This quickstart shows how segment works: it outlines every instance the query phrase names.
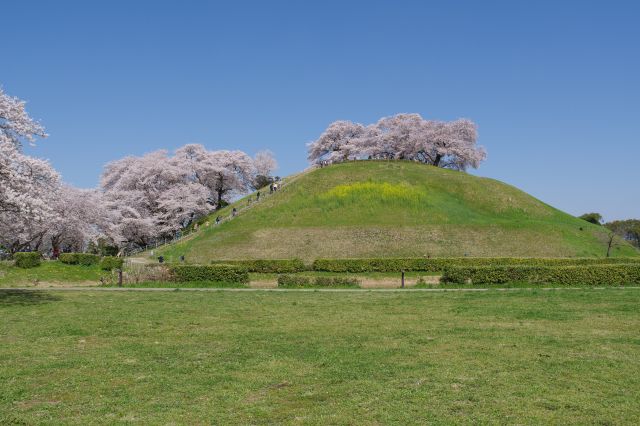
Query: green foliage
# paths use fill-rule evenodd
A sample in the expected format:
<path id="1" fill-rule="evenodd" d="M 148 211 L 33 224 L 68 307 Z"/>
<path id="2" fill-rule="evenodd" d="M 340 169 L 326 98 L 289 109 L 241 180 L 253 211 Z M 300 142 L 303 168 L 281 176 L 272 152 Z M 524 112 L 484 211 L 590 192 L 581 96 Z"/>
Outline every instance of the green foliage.
<path id="1" fill-rule="evenodd" d="M 255 179 L 254 184 L 255 188 L 260 189 L 268 186 L 272 183 L 274 182 L 274 178 L 270 176 L 261 175 L 257 175 Z"/>
<path id="2" fill-rule="evenodd" d="M 210 263 L 215 264 L 224 264 L 241 266 L 245 268 L 250 272 L 265 273 L 290 273 L 301 272 L 306 269 L 304 262 L 299 259 L 258 259 L 254 260 L 230 260 L 232 261 L 222 260 L 219 261 L 215 260 Z"/>
<path id="3" fill-rule="evenodd" d="M 26 268 L 31 268 L 35 267 L 40 266 L 41 262 L 41 254 L 38 252 L 18 252 L 13 255 L 15 262 L 15 267 Z"/>
<path id="4" fill-rule="evenodd" d="M 100 263 L 100 267 L 102 270 L 109 271 L 116 269 L 121 269 L 124 261 L 122 258 L 120 258 L 112 256 L 106 256 L 101 259 Z"/>
<path id="5" fill-rule="evenodd" d="M 352 277 L 334 277 L 320 276 L 314 277 L 299 275 L 282 274 L 278 276 L 277 281 L 279 287 L 355 287 L 359 286 L 359 280 Z"/>
<path id="6" fill-rule="evenodd" d="M 601 225 L 603 219 L 601 214 L 597 213 L 587 213 L 580 216 L 579 217 L 579 218 L 591 223 L 598 225 Z"/>
<path id="7" fill-rule="evenodd" d="M 97 265 L 100 261 L 100 256 L 94 254 L 86 253 L 61 253 L 58 258 L 60 262 L 73 265 L 79 265 L 86 266 Z"/>
<path id="8" fill-rule="evenodd" d="M 170 269 L 177 282 L 200 281 L 210 281 L 236 283 L 249 283 L 249 277 L 248 270 L 244 267 L 236 265 L 222 264 L 217 264 L 213 265 L 171 265 Z"/>
<path id="9" fill-rule="evenodd" d="M 605 224 L 606 227 L 621 237 L 630 242 L 636 247 L 640 248 L 640 220 L 632 219 L 628 220 L 623 220 L 610 222 Z"/>
<path id="10" fill-rule="evenodd" d="M 119 250 L 117 246 L 111 245 L 104 238 L 100 238 L 97 242 L 90 242 L 88 247 L 87 252 L 95 254 L 102 256 L 115 256 L 118 254 Z"/>
<path id="11" fill-rule="evenodd" d="M 317 271 L 358 273 L 367 272 L 400 272 L 401 270 L 410 271 L 438 272 L 447 267 L 456 266 L 502 266 L 517 265 L 540 266 L 560 266 L 635 263 L 640 263 L 640 258 L 481 258 L 463 257 L 461 258 L 382 258 L 360 259 L 318 259 L 313 262 L 313 270 Z"/>
<path id="12" fill-rule="evenodd" d="M 561 285 L 607 285 L 640 284 L 640 264 L 597 264 L 592 265 L 570 266 L 490 266 L 468 267 L 445 267 L 441 282 L 461 284 L 469 283 L 476 284 L 500 284 L 512 282 L 525 282 L 533 284 L 544 283 L 549 283 Z"/>

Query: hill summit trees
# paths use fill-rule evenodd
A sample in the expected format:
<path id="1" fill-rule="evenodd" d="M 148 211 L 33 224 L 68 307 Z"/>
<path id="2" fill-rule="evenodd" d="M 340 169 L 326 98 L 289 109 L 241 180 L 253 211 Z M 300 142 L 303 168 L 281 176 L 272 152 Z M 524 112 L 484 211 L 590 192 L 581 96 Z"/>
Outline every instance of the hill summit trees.
<path id="1" fill-rule="evenodd" d="M 338 121 L 331 123 L 318 139 L 308 145 L 308 158 L 310 162 L 317 164 L 327 161 L 331 163 L 357 159 L 389 159 L 412 160 L 439 167 L 465 170 L 469 167 L 477 168 L 486 157 L 484 148 L 476 144 L 477 136 L 476 126 L 471 120 L 461 119 L 449 122 L 426 120 L 416 113 L 400 114 L 380 119 L 376 124 L 366 125 L 349 121 Z"/>

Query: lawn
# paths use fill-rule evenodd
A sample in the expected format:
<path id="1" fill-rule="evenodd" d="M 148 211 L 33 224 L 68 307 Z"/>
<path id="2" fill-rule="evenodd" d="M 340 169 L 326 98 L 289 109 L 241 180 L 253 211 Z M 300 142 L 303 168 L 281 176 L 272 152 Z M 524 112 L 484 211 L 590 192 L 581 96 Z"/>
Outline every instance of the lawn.
<path id="1" fill-rule="evenodd" d="M 0 287 L 45 286 L 61 284 L 99 284 L 101 276 L 109 275 L 109 273 L 100 269 L 98 265 L 86 266 L 65 264 L 58 261 L 43 261 L 39 267 L 25 269 L 14 267 L 11 262 L 0 262 Z"/>
<path id="2" fill-rule="evenodd" d="M 493 423 L 638 424 L 640 420 L 640 330 L 639 289 L 600 289 L 421 293 L 415 292 L 189 292 L 0 292 L 0 423 L 53 423 L 76 424 L 132 422 L 143 423 L 330 424 Z"/>

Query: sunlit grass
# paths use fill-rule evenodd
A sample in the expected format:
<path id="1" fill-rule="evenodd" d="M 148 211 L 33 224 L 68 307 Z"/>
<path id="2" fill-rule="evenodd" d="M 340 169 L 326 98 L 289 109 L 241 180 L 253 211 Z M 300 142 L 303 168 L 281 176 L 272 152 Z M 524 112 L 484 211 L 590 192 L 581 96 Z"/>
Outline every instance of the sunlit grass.
<path id="1" fill-rule="evenodd" d="M 16 293 L 0 292 L 0 424 L 323 424 L 640 424 L 640 363 L 638 333 L 640 326 L 640 291 L 631 289 L 534 291 L 516 289 L 508 292 L 490 290 L 482 293 L 354 292 L 174 292 L 158 293 L 52 292 Z"/>

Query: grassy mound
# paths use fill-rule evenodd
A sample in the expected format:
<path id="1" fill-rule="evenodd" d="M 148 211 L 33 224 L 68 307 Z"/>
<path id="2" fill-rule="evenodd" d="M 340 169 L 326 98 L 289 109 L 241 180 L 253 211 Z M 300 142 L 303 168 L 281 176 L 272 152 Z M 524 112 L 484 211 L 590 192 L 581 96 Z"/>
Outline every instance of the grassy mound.
<path id="1" fill-rule="evenodd" d="M 232 220 L 219 226 L 202 226 L 198 234 L 184 241 L 163 248 L 158 251 L 171 259 L 184 255 L 191 262 L 207 263 L 215 259 L 299 258 L 309 261 L 317 258 L 376 257 L 466 256 L 557 257 L 592 256 L 600 257 L 606 254 L 606 230 L 560 211 L 511 186 L 495 180 L 410 162 L 362 161 L 335 165 L 305 173 L 293 178 L 281 191 L 261 201 Z M 638 251 L 625 243 L 613 249 L 613 256 L 637 256 Z M 227 215 L 232 207 L 247 205 L 245 199 L 217 214 Z"/>

